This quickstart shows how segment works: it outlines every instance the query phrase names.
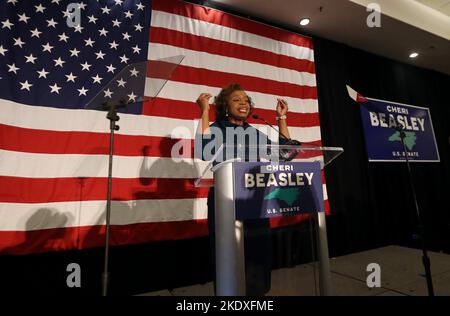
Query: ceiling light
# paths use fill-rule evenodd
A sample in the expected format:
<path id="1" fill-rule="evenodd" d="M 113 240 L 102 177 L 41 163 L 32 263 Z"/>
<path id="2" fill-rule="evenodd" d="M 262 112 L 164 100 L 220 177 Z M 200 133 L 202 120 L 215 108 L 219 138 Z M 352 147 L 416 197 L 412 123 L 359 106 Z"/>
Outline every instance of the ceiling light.
<path id="1" fill-rule="evenodd" d="M 303 18 L 302 20 L 301 18 L 300 24 L 301 26 L 305 26 L 309 24 L 310 23 L 310 19 L 308 18 Z"/>
<path id="2" fill-rule="evenodd" d="M 413 58 L 412 59 L 417 57 L 420 55 L 418 53 L 414 52 L 410 54 L 409 57 L 409 58 Z"/>

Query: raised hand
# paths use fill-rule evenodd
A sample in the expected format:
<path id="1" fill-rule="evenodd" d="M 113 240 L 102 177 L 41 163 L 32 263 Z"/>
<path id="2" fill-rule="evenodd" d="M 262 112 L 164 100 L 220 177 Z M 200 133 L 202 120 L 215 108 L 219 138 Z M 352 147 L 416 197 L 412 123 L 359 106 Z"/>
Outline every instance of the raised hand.
<path id="1" fill-rule="evenodd" d="M 202 113 L 205 112 L 209 111 L 209 101 L 212 96 L 211 94 L 207 93 L 202 93 L 198 98 L 196 101 Z"/>
<path id="2" fill-rule="evenodd" d="M 277 116 L 279 116 L 279 117 L 287 114 L 288 110 L 288 104 L 286 100 L 278 98 L 277 100 L 277 104 L 276 108 Z"/>

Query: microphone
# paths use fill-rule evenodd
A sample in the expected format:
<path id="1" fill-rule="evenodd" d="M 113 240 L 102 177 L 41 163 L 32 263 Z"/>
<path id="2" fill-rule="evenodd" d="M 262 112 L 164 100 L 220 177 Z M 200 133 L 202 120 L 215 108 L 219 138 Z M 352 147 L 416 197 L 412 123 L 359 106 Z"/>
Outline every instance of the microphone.
<path id="1" fill-rule="evenodd" d="M 277 129 L 263 118 L 255 114 L 251 116 L 255 119 L 260 120 L 270 127 L 278 132 L 280 136 L 287 140 L 286 145 L 293 145 L 302 146 L 301 142 L 292 139 L 286 136 Z M 280 157 L 284 159 L 284 161 L 290 161 L 296 157 L 298 153 L 296 150 L 292 151 L 293 150 L 280 150 Z"/>
<path id="2" fill-rule="evenodd" d="M 290 141 L 292 140 L 288 137 L 287 137 L 277 129 L 271 124 L 268 122 L 263 118 L 255 114 L 251 116 L 255 119 L 260 120 L 273 129 L 281 136 L 288 141 Z"/>

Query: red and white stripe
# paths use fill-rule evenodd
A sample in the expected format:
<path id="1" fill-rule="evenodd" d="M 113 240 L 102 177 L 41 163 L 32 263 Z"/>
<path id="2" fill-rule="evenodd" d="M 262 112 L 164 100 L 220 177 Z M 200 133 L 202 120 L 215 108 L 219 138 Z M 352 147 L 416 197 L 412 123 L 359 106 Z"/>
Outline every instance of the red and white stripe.
<path id="1" fill-rule="evenodd" d="M 257 105 L 255 112 L 275 125 L 275 104 L 278 97 L 286 98 L 290 108 L 288 121 L 291 137 L 312 145 L 321 145 L 313 46 L 311 40 L 298 35 L 211 9 L 178 1 L 154 0 L 148 58 L 156 59 L 185 54 L 184 60 L 156 99 L 144 105 L 144 115 L 139 116 L 122 114 L 116 139 L 113 175 L 112 232 L 112 244 L 124 244 L 204 236 L 207 232 L 206 218 L 207 214 L 206 200 L 208 189 L 195 187 L 194 182 L 207 163 L 193 159 L 193 137 L 197 126 L 198 108 L 195 101 L 200 93 L 207 92 L 216 95 L 222 87 L 231 82 L 240 82 Z M 108 158 L 109 124 L 102 112 L 87 110 L 68 110 L 30 106 L 0 99 L 0 252 L 16 254 L 90 247 L 103 245 L 104 231 Z M 179 162 L 172 159 L 172 146 L 180 141 L 186 147 Z M 275 139 L 275 133 L 251 119 L 251 124 Z M 297 217 L 273 220 L 273 226 L 299 221 Z"/>

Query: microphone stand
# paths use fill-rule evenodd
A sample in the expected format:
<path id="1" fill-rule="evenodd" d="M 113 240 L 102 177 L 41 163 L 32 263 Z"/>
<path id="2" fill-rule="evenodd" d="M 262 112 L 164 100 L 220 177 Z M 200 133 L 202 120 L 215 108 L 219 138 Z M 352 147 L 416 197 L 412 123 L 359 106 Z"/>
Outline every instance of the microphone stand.
<path id="1" fill-rule="evenodd" d="M 421 236 L 422 256 L 422 260 L 425 271 L 428 293 L 429 296 L 434 296 L 434 292 L 432 280 L 430 260 L 428 254 L 426 246 L 425 230 L 423 224 L 423 222 L 418 203 L 411 170 L 410 162 L 408 156 L 408 152 L 404 140 L 406 136 L 404 129 L 401 125 L 397 124 L 395 128 L 400 134 L 400 137 L 403 148 L 406 163 L 408 172 L 408 176 L 410 187 L 412 193 L 415 206 L 416 214 L 418 219 L 418 223 L 419 231 Z"/>
<path id="2" fill-rule="evenodd" d="M 260 120 L 273 129 L 278 132 L 280 136 L 281 136 L 289 142 L 289 141 L 293 141 L 292 139 L 286 136 L 280 131 L 273 126 L 273 125 L 268 122 L 263 118 L 255 114 L 251 116 L 255 119 L 256 119 Z M 298 141 L 293 140 L 296 142 Z M 295 145 L 297 145 L 296 143 Z M 300 145 L 299 143 L 298 145 Z"/>
<path id="3" fill-rule="evenodd" d="M 286 136 L 278 129 L 277 129 L 263 118 L 255 114 L 251 116 L 255 119 L 256 119 L 260 120 L 273 129 L 278 132 L 280 136 L 287 140 L 286 144 L 284 145 L 289 145 L 300 146 L 302 145 L 300 141 L 294 140 Z M 298 153 L 298 151 L 296 150 L 280 150 L 280 156 L 286 161 L 290 161 L 295 158 L 295 157 Z"/>

